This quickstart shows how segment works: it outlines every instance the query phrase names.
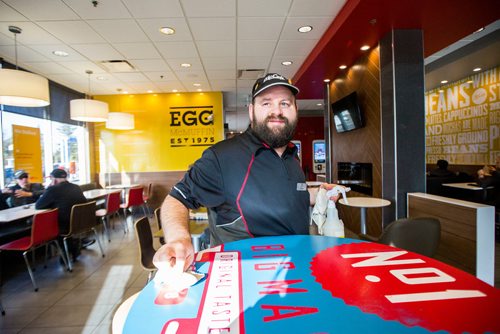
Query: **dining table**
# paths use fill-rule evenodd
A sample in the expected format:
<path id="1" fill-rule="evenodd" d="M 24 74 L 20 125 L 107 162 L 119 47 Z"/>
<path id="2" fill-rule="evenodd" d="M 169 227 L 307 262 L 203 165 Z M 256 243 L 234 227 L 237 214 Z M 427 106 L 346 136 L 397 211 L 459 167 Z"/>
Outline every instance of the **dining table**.
<path id="1" fill-rule="evenodd" d="M 149 333 L 167 334 L 208 333 L 448 333 L 500 333 L 498 311 L 500 307 L 500 290 L 459 269 L 428 257 L 386 245 L 354 239 L 301 235 L 252 238 L 225 244 L 196 253 L 193 269 L 203 277 L 191 286 L 179 288 L 174 280 L 150 281 L 140 292 L 124 302 L 115 313 L 112 326 L 114 334 Z"/>
<path id="2" fill-rule="evenodd" d="M 360 221 L 360 226 L 361 234 L 366 234 L 366 230 L 367 218 L 366 219 L 367 208 L 377 208 L 391 205 L 390 201 L 380 198 L 368 197 L 348 197 L 347 199 L 341 198 L 338 202 L 343 205 L 347 206 L 356 207 L 360 208 L 360 214 L 361 212 Z"/>
<path id="3" fill-rule="evenodd" d="M 35 209 L 35 203 L 26 205 L 14 207 L 2 210 L 0 210 L 0 223 L 6 223 L 23 219 L 29 218 L 33 216 L 37 213 L 43 212 L 48 209 L 43 209 L 39 210 Z"/>

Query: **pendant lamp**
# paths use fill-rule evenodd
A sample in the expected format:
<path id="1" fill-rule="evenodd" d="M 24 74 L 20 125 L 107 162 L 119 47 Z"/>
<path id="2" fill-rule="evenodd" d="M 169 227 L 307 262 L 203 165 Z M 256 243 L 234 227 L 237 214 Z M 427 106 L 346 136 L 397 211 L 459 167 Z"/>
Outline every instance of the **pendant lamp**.
<path id="1" fill-rule="evenodd" d="M 108 119 L 106 122 L 106 128 L 114 130 L 131 130 L 135 128 L 134 115 L 129 113 L 119 112 L 110 112 L 108 115 Z M 118 110 L 122 110 L 121 97 L 122 89 L 117 89 L 119 95 L 118 98 L 119 106 Z"/>
<path id="2" fill-rule="evenodd" d="M 84 99 L 76 99 L 70 101 L 70 118 L 75 121 L 92 122 L 105 122 L 108 117 L 108 104 L 104 102 L 90 99 L 87 95 Z M 93 72 L 89 70 L 85 71 L 88 75 L 88 93 L 90 96 L 90 76 Z"/>
<path id="3" fill-rule="evenodd" d="M 20 34 L 22 30 L 18 27 L 14 26 L 9 26 L 9 31 L 14 34 L 15 48 L 15 61 L 16 69 L 0 69 L 0 104 L 21 107 L 43 107 L 50 104 L 50 98 L 48 80 L 45 78 L 36 74 L 24 71 L 18 69 L 17 61 L 17 34 Z"/>

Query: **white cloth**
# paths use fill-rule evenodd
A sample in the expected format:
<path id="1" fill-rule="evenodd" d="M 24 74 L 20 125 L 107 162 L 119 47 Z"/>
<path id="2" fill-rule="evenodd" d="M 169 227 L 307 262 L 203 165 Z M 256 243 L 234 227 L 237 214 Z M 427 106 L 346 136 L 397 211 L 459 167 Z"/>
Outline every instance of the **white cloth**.
<path id="1" fill-rule="evenodd" d="M 311 224 L 314 223 L 318 226 L 318 231 L 320 235 L 323 235 L 323 226 L 326 221 L 326 212 L 329 198 L 327 196 L 327 190 L 321 187 L 317 193 L 316 200 L 311 216 Z"/>

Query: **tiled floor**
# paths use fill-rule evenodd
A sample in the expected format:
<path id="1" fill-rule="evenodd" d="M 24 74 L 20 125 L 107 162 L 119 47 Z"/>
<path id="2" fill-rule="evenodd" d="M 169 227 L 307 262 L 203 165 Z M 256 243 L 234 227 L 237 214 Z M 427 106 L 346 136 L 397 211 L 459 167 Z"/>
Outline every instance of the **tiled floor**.
<path id="1" fill-rule="evenodd" d="M 102 258 L 97 243 L 85 250 L 74 265 L 73 273 L 65 271 L 56 257 L 50 259 L 46 269 L 43 268 L 43 258 L 38 262 L 34 274 L 39 288 L 39 292 L 34 292 L 22 255 L 18 253 L 18 261 L 3 268 L 3 285 L 0 289 L 0 300 L 6 312 L 6 316 L 0 316 L 0 333 L 5 334 L 20 333 L 25 334 L 32 333 L 43 334 L 82 333 L 91 334 L 110 333 L 113 314 L 123 301 L 143 288 L 147 280 L 147 273 L 139 266 L 138 247 L 135 240 L 131 217 L 128 219 L 129 233 L 124 234 L 119 223 L 112 232 L 111 242 L 103 242 L 106 256 Z M 152 229 L 157 225 L 151 221 Z"/>

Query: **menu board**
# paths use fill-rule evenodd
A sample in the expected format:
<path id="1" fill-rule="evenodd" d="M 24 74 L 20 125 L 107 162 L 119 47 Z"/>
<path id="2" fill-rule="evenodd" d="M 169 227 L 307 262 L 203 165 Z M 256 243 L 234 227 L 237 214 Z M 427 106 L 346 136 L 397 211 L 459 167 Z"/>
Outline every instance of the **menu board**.
<path id="1" fill-rule="evenodd" d="M 187 289 L 175 292 L 168 285 L 160 286 L 151 281 L 140 293 L 129 311 L 122 333 L 190 334 L 195 333 L 295 333 L 427 333 L 441 331 L 453 333 L 500 333 L 498 314 L 500 307 L 500 291 L 469 274 L 430 258 L 381 244 L 349 239 L 318 236 L 282 236 L 247 239 L 226 244 L 197 255 L 196 270 L 207 275 L 204 279 Z M 446 310 L 446 316 L 439 310 Z"/>
<path id="2" fill-rule="evenodd" d="M 495 159 L 500 153 L 500 83 L 499 77 L 500 66 L 473 75 L 456 82 L 450 83 L 429 91 L 425 95 L 426 117 L 426 163 L 434 164 L 440 159 L 446 160 L 451 164 L 481 165 L 488 164 L 495 164 Z"/>

